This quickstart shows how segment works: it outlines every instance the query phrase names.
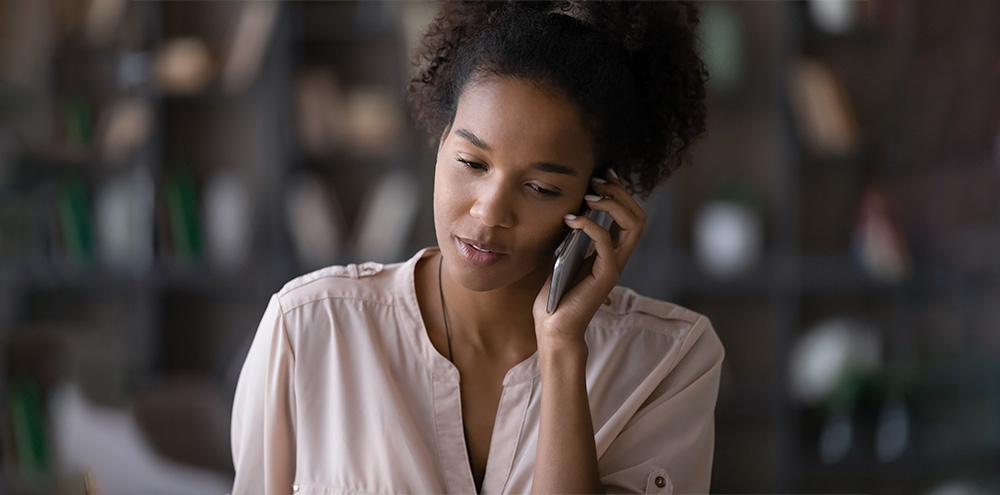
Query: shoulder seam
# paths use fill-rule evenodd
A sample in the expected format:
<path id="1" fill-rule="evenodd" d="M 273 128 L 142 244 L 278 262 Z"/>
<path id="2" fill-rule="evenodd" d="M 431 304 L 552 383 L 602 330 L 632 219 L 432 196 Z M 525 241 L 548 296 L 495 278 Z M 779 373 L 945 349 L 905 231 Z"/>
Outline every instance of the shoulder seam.
<path id="1" fill-rule="evenodd" d="M 281 334 L 283 340 L 288 349 L 291 354 L 293 363 L 295 362 L 296 358 L 294 346 L 291 343 L 288 333 L 288 326 L 285 320 L 286 312 L 281 303 L 280 297 L 275 296 L 275 301 L 278 307 L 280 316 Z"/>
<path id="2" fill-rule="evenodd" d="M 287 283 L 280 289 L 278 293 L 283 295 L 308 286 L 314 283 L 326 280 L 331 278 L 339 280 L 349 280 L 360 281 L 366 278 L 376 277 L 388 270 L 381 270 L 380 272 L 372 275 L 368 275 L 362 278 L 358 278 L 348 277 L 331 274 L 326 274 L 305 280 L 301 280 L 311 274 L 303 275 Z"/>
<path id="3" fill-rule="evenodd" d="M 389 301 L 383 300 L 378 300 L 355 295 L 325 295 L 299 302 L 293 306 L 291 306 L 286 309 L 280 304 L 281 295 L 279 295 L 279 309 L 281 307 L 282 315 L 286 314 L 305 305 L 326 300 L 356 300 L 387 306 L 394 306 L 398 303 L 394 299 Z"/>
<path id="4" fill-rule="evenodd" d="M 662 336 L 669 338 L 679 338 L 680 343 L 686 340 L 695 332 L 697 326 L 702 325 L 701 320 L 707 319 L 702 315 L 698 314 L 698 318 L 691 320 L 676 318 L 661 318 L 655 315 L 648 315 L 663 321 L 669 321 L 680 322 L 684 324 L 684 328 L 677 332 L 668 332 L 654 327 L 632 324 L 601 324 L 593 325 L 593 328 L 614 331 L 618 332 L 630 330 L 635 330 Z"/>

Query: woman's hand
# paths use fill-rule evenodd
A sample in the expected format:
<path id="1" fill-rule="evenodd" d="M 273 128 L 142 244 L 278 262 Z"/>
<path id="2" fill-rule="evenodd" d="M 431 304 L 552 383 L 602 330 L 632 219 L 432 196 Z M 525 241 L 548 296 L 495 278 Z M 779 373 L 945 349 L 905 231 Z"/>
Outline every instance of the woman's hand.
<path id="1" fill-rule="evenodd" d="M 532 305 L 539 350 L 548 345 L 582 344 L 586 328 L 596 312 L 618 282 L 621 274 L 629 258 L 634 251 L 643 233 L 646 221 L 645 212 L 621 183 L 617 176 L 609 169 L 606 180 L 598 178 L 592 179 L 592 186 L 598 196 L 589 195 L 585 197 L 589 208 L 608 212 L 617 224 L 610 232 L 585 216 L 567 216 L 565 223 L 573 229 L 582 229 L 594 242 L 596 252 L 591 271 L 566 293 L 552 315 L 545 311 L 552 278 L 551 274 Z"/>

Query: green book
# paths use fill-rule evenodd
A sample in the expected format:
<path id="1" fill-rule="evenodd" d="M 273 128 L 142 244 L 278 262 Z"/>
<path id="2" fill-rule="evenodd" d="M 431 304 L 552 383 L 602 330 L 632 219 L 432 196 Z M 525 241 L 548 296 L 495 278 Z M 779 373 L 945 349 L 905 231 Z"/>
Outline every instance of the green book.
<path id="1" fill-rule="evenodd" d="M 39 387 L 32 381 L 23 378 L 10 381 L 8 392 L 8 404 L 12 426 L 14 445 L 18 463 L 23 473 L 27 477 L 35 479 L 44 479 L 50 474 L 51 458 L 47 436 L 44 408 Z"/>
<path id="2" fill-rule="evenodd" d="M 92 260 L 94 247 L 94 235 L 87 192 L 82 180 L 76 177 L 67 179 L 60 185 L 58 197 L 58 211 L 65 254 L 72 265 L 78 268 L 83 268 L 89 265 Z"/>
<path id="3" fill-rule="evenodd" d="M 197 188 L 194 176 L 189 171 L 178 169 L 171 173 L 166 183 L 166 201 L 168 213 L 168 217 L 174 253 L 181 262 L 187 264 L 197 264 L 201 259 L 203 242 L 202 237 L 199 213 Z"/>

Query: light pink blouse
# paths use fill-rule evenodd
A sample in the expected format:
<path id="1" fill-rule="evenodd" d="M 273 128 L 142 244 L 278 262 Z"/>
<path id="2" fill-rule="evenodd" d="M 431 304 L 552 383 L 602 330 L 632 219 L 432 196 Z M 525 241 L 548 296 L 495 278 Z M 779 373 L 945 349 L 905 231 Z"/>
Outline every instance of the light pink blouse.
<path id="1" fill-rule="evenodd" d="M 407 262 L 385 266 L 375 263 L 329 267 L 295 279 L 271 298 L 244 364 L 237 387 L 232 420 L 232 450 L 236 471 L 233 494 L 358 494 L 476 492 L 463 432 L 458 371 L 430 342 L 419 311 L 414 280 L 416 261 L 437 251 L 425 248 Z M 724 350 L 708 319 L 685 308 L 640 296 L 628 289 L 616 287 L 588 327 L 587 381 L 601 479 L 609 492 L 708 493 L 713 455 L 715 405 Z M 531 488 L 540 411 L 540 374 L 536 354 L 510 369 L 504 379 L 481 492 L 525 493 Z"/>

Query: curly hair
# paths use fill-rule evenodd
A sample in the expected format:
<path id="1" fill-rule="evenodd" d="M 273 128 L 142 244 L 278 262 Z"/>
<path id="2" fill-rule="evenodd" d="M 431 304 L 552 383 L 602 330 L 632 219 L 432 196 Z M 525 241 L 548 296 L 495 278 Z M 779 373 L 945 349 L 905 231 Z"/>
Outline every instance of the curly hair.
<path id="1" fill-rule="evenodd" d="M 558 90 L 581 107 L 594 138 L 598 172 L 612 165 L 633 192 L 645 197 L 686 161 L 688 148 L 706 129 L 705 84 L 708 74 L 698 52 L 698 40 L 695 31 L 699 13 L 691 2 L 589 2 L 445 1 L 412 60 L 417 69 L 407 88 L 415 119 L 434 142 L 454 119 L 460 94 L 470 81 L 489 75 L 523 77 Z"/>

